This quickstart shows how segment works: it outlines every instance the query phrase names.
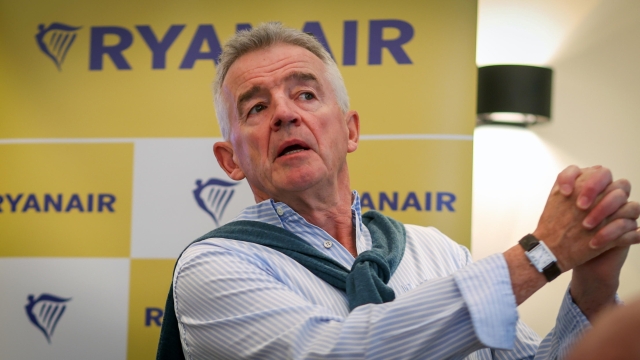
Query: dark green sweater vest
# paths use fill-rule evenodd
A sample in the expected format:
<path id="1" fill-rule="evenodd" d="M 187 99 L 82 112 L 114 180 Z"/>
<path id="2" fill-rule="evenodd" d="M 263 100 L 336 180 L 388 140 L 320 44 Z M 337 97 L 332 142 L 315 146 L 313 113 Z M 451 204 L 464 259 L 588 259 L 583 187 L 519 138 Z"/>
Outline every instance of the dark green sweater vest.
<path id="1" fill-rule="evenodd" d="M 279 251 L 295 260 L 321 279 L 333 286 L 346 292 L 350 310 L 362 305 L 371 303 L 378 304 L 395 300 L 394 290 L 386 285 L 402 259 L 406 241 L 406 234 L 404 225 L 375 211 L 369 211 L 362 216 L 364 224 L 370 232 L 372 240 L 372 249 L 361 253 L 356 259 L 350 271 L 334 260 L 327 256 L 293 233 L 277 226 L 255 221 L 236 221 L 215 229 L 192 242 L 192 244 L 210 238 L 223 238 L 251 242 Z M 172 283 L 167 298 L 157 354 L 157 360 L 165 360 L 184 359 L 177 319 L 174 306 L 173 287 Z"/>

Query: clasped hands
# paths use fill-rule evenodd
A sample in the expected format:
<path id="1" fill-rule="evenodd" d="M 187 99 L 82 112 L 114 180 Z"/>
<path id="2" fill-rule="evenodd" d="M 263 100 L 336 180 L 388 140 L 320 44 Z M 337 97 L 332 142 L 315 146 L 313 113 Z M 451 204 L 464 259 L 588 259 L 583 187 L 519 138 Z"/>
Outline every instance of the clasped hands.
<path id="1" fill-rule="evenodd" d="M 581 169 L 571 165 L 560 173 L 553 187 L 537 227 L 532 234 L 543 241 L 558 259 L 558 265 L 563 272 L 574 269 L 570 291 L 574 301 L 589 319 L 607 306 L 615 303 L 615 294 L 618 287 L 620 271 L 628 253 L 629 246 L 640 243 L 640 236 L 637 220 L 640 215 L 640 206 L 638 202 L 628 201 L 632 185 L 625 179 L 613 181 L 611 172 L 606 168 L 599 166 Z"/>

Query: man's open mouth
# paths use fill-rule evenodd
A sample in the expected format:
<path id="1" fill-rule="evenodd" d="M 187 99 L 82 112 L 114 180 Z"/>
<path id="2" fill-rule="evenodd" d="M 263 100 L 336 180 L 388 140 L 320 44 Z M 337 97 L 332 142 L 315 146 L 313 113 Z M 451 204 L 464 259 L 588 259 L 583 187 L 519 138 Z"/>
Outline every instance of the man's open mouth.
<path id="1" fill-rule="evenodd" d="M 279 152 L 277 157 L 279 157 L 296 153 L 301 152 L 307 150 L 309 150 L 309 148 L 301 144 L 294 144 L 287 146 L 280 152 Z"/>

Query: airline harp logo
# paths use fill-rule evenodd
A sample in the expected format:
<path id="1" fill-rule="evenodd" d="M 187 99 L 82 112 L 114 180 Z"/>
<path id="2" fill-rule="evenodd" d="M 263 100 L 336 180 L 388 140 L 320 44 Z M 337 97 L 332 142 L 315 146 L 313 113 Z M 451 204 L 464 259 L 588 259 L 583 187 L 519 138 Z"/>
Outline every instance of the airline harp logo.
<path id="1" fill-rule="evenodd" d="M 54 295 L 43 293 L 36 299 L 34 295 L 28 295 L 28 303 L 25 307 L 27 315 L 32 324 L 42 332 L 49 343 L 51 343 L 51 338 L 59 321 L 65 312 L 67 305 L 66 303 L 72 299 L 70 298 L 62 298 Z"/>
<path id="2" fill-rule="evenodd" d="M 35 37 L 38 45 L 41 51 L 54 62 L 59 71 L 61 71 L 61 66 L 64 61 L 67 54 L 73 43 L 76 38 L 76 32 L 82 27 L 75 27 L 60 23 L 55 22 L 46 27 L 42 23 L 38 27 L 39 31 Z"/>
<path id="3" fill-rule="evenodd" d="M 205 184 L 200 179 L 196 180 L 196 189 L 193 190 L 193 194 L 197 203 L 201 209 L 211 216 L 216 226 L 219 226 L 221 219 L 226 208 L 235 192 L 234 187 L 239 183 L 232 183 L 214 178 L 210 178 Z"/>

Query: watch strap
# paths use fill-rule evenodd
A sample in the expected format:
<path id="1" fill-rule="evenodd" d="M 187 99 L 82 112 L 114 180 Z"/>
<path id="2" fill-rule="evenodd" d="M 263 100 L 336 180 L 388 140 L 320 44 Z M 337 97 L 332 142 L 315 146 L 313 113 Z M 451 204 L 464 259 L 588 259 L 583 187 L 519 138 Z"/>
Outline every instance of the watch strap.
<path id="1" fill-rule="evenodd" d="M 545 266 L 542 271 L 543 275 L 544 275 L 548 282 L 550 282 L 559 276 L 562 272 L 558 266 L 556 261 L 553 261 Z M 519 243 L 523 248 L 527 253 L 532 250 L 536 247 L 540 245 L 541 241 L 531 234 L 528 234 L 522 238 Z M 546 246 L 544 247 L 550 252 Z"/>
<path id="2" fill-rule="evenodd" d="M 554 261 L 548 265 L 543 269 L 543 273 L 546 278 L 548 282 L 550 282 L 556 278 L 562 273 L 556 262 Z"/>
<path id="3" fill-rule="evenodd" d="M 522 238 L 519 242 L 519 243 L 524 249 L 527 252 L 531 251 L 534 248 L 539 244 L 539 240 L 533 235 L 532 234 L 528 234 Z"/>

